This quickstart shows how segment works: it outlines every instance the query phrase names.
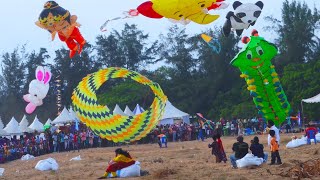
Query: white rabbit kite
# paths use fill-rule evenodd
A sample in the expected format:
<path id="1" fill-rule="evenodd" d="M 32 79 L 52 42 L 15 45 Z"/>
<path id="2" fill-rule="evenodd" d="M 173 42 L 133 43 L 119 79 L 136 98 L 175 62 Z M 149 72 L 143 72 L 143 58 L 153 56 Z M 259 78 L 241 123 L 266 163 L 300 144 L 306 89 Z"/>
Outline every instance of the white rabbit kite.
<path id="1" fill-rule="evenodd" d="M 33 113 L 37 106 L 41 106 L 43 103 L 43 101 L 42 101 L 46 96 L 49 90 L 49 82 L 52 76 L 50 71 L 48 68 L 40 66 L 38 66 L 36 70 L 36 79 L 32 80 L 29 85 L 29 94 L 27 94 L 23 96 L 24 100 L 29 103 L 26 107 L 25 109 L 28 114 L 29 114 Z"/>

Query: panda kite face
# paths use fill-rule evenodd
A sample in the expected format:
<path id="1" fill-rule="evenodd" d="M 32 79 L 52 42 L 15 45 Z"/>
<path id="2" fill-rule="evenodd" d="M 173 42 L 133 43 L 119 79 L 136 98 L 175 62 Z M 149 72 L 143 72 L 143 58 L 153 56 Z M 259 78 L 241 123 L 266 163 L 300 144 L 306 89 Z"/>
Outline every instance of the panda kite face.
<path id="1" fill-rule="evenodd" d="M 235 16 L 236 16 L 244 23 L 248 23 L 248 24 L 252 23 L 256 21 L 260 15 L 264 5 L 261 1 L 258 1 L 258 2 L 254 4 L 250 3 L 242 4 L 241 2 L 237 1 L 235 1 L 233 5 L 234 11 Z"/>

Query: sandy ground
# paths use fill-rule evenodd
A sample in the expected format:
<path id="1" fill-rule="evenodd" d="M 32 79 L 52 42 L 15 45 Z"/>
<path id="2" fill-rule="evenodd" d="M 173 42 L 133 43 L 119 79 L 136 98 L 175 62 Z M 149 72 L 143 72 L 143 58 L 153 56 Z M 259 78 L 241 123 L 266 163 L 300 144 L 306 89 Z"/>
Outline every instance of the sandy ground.
<path id="1" fill-rule="evenodd" d="M 140 179 L 147 180 L 160 179 L 181 180 L 185 179 L 191 180 L 222 179 L 239 180 L 268 178 L 268 180 L 277 179 L 292 179 L 278 175 L 287 171 L 298 163 L 313 159 L 320 158 L 320 145 L 303 146 L 295 149 L 286 149 L 285 145 L 290 141 L 292 134 L 281 136 L 280 154 L 284 164 L 277 166 L 270 166 L 266 164 L 256 168 L 236 169 L 232 169 L 229 161 L 225 164 L 216 164 L 215 159 L 211 154 L 211 149 L 208 148 L 208 143 L 211 143 L 211 139 L 208 139 L 204 142 L 195 141 L 187 142 L 169 143 L 168 149 L 160 149 L 157 144 L 123 146 L 122 148 L 127 149 L 141 164 L 142 169 L 149 171 L 150 175 L 137 178 L 127 178 L 130 179 Z M 41 180 L 48 179 L 59 179 L 63 180 L 72 179 L 96 179 L 103 174 L 108 161 L 114 157 L 114 152 L 115 148 L 96 148 L 84 150 L 79 152 L 59 153 L 51 154 L 42 156 L 28 162 L 19 160 L 0 165 L 1 168 L 5 168 L 4 174 L 0 179 L 37 179 Z M 55 158 L 60 166 L 57 172 L 51 171 L 43 172 L 39 171 L 34 168 L 37 162 L 48 157 Z M 235 141 L 235 137 L 223 137 L 222 140 L 228 157 L 232 152 L 231 147 Z M 259 136 L 261 142 L 267 147 L 267 135 Z M 82 161 L 68 161 L 73 157 L 81 155 Z M 253 137 L 245 136 L 245 142 L 249 143 Z M 320 176 L 312 178 L 315 179 L 320 179 Z M 296 134 L 299 138 L 302 134 Z M 268 151 L 270 149 L 264 148 Z"/>

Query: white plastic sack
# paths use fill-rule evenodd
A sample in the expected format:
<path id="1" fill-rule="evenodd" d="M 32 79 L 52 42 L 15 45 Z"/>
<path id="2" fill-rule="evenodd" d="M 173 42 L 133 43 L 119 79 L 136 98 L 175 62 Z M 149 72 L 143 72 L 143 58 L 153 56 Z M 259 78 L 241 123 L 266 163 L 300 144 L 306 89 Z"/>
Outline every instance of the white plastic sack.
<path id="1" fill-rule="evenodd" d="M 49 159 L 41 160 L 39 161 L 35 167 L 36 169 L 41 171 L 54 170 L 54 171 L 58 170 L 59 166 L 55 159 L 51 158 L 47 158 Z"/>
<path id="2" fill-rule="evenodd" d="M 141 168 L 140 166 L 140 162 L 136 161 L 135 164 L 134 164 L 130 166 L 117 171 L 117 173 L 116 171 L 117 177 L 123 178 L 128 177 L 136 177 L 140 176 L 140 172 Z M 111 173 L 109 176 L 110 177 L 112 177 Z"/>
<path id="3" fill-rule="evenodd" d="M 21 158 L 22 161 L 26 161 L 35 159 L 35 157 L 29 154 L 25 154 L 27 155 L 23 155 Z"/>
<path id="4" fill-rule="evenodd" d="M 249 152 L 246 156 L 241 159 L 237 160 L 236 163 L 238 168 L 242 168 L 250 166 L 258 166 L 262 164 L 263 162 L 263 158 L 259 158 L 250 153 Z"/>
<path id="5" fill-rule="evenodd" d="M 78 161 L 82 160 L 80 156 L 80 155 L 76 157 L 75 157 L 69 160 L 72 161 Z"/>
<path id="6" fill-rule="evenodd" d="M 4 172 L 5 169 L 4 168 L 0 168 L 0 176 L 2 176 Z"/>
<path id="7" fill-rule="evenodd" d="M 307 143 L 307 137 L 303 137 L 300 139 L 295 139 L 290 141 L 286 146 L 288 148 L 294 148 L 308 144 Z"/>
<path id="8" fill-rule="evenodd" d="M 316 133 L 316 137 L 315 135 L 317 142 L 320 142 L 320 133 L 318 133 L 317 135 Z"/>

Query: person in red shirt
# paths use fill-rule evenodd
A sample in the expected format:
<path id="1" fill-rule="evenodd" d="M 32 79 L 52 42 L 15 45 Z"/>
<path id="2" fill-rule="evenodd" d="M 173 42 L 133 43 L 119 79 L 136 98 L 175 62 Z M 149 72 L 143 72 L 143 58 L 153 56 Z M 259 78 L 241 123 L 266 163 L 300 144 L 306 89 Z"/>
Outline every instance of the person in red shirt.
<path id="1" fill-rule="evenodd" d="M 307 138 L 307 141 L 310 146 L 311 144 L 311 138 L 312 140 L 313 138 L 316 145 L 317 141 L 315 137 L 315 136 L 318 132 L 317 128 L 309 124 L 308 123 L 306 130 L 305 130 Z"/>
<path id="2" fill-rule="evenodd" d="M 74 152 L 76 147 L 79 153 L 79 149 L 78 138 L 78 133 L 75 133 L 73 137 L 73 142 L 74 148 L 73 146 L 73 150 Z"/>
<path id="3" fill-rule="evenodd" d="M 221 153 L 223 158 L 220 160 L 223 161 L 226 163 L 227 159 L 227 157 L 222 143 L 221 136 L 220 134 L 216 134 L 217 142 L 219 144 L 220 152 Z"/>

